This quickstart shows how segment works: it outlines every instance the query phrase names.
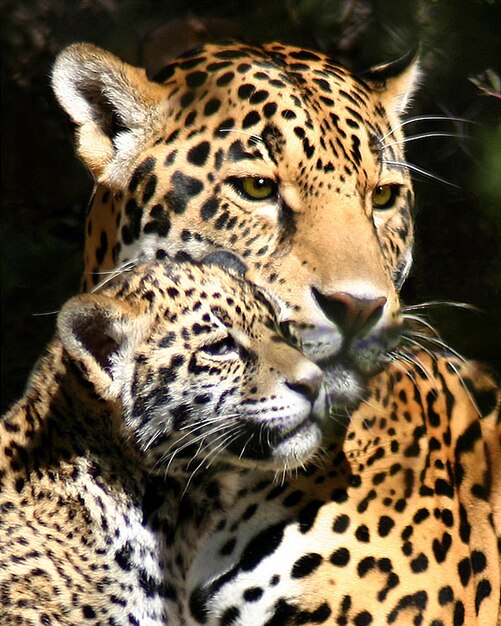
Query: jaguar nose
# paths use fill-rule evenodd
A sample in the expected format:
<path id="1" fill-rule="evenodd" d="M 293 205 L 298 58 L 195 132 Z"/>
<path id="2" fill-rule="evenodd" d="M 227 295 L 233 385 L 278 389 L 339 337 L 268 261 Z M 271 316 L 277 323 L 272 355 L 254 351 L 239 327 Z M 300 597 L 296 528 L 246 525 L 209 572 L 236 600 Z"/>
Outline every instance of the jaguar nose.
<path id="1" fill-rule="evenodd" d="M 303 368 L 293 380 L 286 381 L 286 385 L 292 390 L 304 396 L 313 404 L 317 398 L 319 394 L 323 380 L 323 373 L 317 366 L 311 363 L 307 369 Z"/>
<path id="2" fill-rule="evenodd" d="M 332 295 L 326 296 L 314 288 L 312 290 L 316 301 L 325 316 L 337 325 L 345 338 L 350 338 L 362 331 L 366 332 L 378 322 L 382 317 L 387 298 L 383 296 L 376 298 L 361 298 L 346 292 L 337 292 Z"/>

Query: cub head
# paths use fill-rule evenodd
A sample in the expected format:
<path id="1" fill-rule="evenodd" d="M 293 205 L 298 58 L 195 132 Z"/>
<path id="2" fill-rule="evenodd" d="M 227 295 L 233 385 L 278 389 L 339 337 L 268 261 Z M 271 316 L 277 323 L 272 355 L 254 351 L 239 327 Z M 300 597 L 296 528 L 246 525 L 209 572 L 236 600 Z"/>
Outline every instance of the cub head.
<path id="1" fill-rule="evenodd" d="M 77 150 L 100 184 L 87 222 L 86 286 L 104 270 L 144 254 L 157 259 L 183 251 L 198 259 L 216 249 L 232 250 L 249 265 L 253 280 L 278 296 L 286 308 L 287 319 L 298 326 L 305 352 L 325 369 L 333 403 L 353 403 L 360 399 L 364 377 L 373 373 L 398 340 L 402 320 L 398 292 L 410 267 L 413 231 L 410 211 L 414 196 L 405 162 L 400 118 L 414 89 L 417 73 L 416 63 L 408 59 L 376 68 L 359 78 L 321 54 L 275 43 L 262 45 L 233 44 L 207 45 L 174 61 L 151 80 L 142 69 L 130 66 L 109 53 L 88 44 L 75 44 L 61 53 L 54 68 L 53 83 L 57 97 L 77 125 Z"/>
<path id="2" fill-rule="evenodd" d="M 240 466 L 256 466 L 278 470 L 293 468 L 307 461 L 319 448 L 325 404 L 321 370 L 302 355 L 285 326 L 278 321 L 278 312 L 261 290 L 220 266 L 170 262 L 165 264 L 139 265 L 132 271 L 119 275 L 95 293 L 76 296 L 64 306 L 58 318 L 59 336 L 68 355 L 104 399 L 120 408 L 125 432 L 132 436 L 151 470 L 163 473 L 167 470 L 193 469 L 201 463 L 207 466 L 221 461 Z"/>

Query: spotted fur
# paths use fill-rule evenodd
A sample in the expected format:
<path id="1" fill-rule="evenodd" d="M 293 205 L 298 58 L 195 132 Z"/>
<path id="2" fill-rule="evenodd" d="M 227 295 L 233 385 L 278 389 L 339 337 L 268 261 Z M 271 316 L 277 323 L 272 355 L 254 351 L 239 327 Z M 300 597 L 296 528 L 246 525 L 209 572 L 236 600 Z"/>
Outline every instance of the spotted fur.
<path id="1" fill-rule="evenodd" d="M 78 152 L 100 182 L 87 221 L 84 286 L 89 288 L 104 272 L 142 253 L 161 259 L 183 250 L 196 259 L 216 249 L 230 249 L 250 265 L 253 280 L 279 296 L 288 308 L 288 318 L 299 326 L 306 354 L 330 367 L 329 386 L 337 404 L 358 403 L 367 375 L 374 373 L 397 341 L 402 321 L 398 292 L 410 266 L 413 231 L 410 211 L 414 198 L 401 144 L 400 116 L 413 89 L 417 71 L 414 63 L 378 68 L 360 79 L 322 54 L 277 44 L 255 46 L 243 44 L 209 45 L 179 58 L 150 81 L 143 70 L 127 65 L 109 53 L 87 44 L 77 44 L 62 52 L 56 63 L 53 80 L 56 95 L 77 125 Z M 388 193 L 387 203 L 380 200 L 381 189 Z"/>
<path id="2" fill-rule="evenodd" d="M 232 498 L 236 479 L 246 466 L 281 471 L 306 462 L 318 449 L 325 406 L 320 369 L 308 360 L 281 333 L 273 306 L 253 287 L 218 267 L 167 264 L 141 267 L 119 277 L 97 293 L 78 296 L 66 303 L 58 317 L 58 332 L 34 370 L 23 397 L 0 421 L 2 446 L 0 464 L 0 622 L 6 626 L 99 624 L 149 626 L 170 624 L 179 602 L 180 564 L 172 550 L 165 520 L 187 518 L 184 540 L 201 535 L 210 526 L 212 511 L 225 510 Z M 161 482 L 174 506 L 168 510 L 161 533 L 149 513 L 152 508 L 147 476 L 168 473 L 170 482 Z M 193 525 L 189 505 L 191 497 L 197 504 L 197 524 Z"/>
<path id="3" fill-rule="evenodd" d="M 321 54 L 277 44 L 261 45 L 232 44 L 206 47 L 179 58 L 153 79 L 93 46 L 77 45 L 62 53 L 53 72 L 56 95 L 78 126 L 78 151 L 99 182 L 87 222 L 85 287 L 97 280 L 101 272 L 143 253 L 161 259 L 168 253 L 185 252 L 196 259 L 216 249 L 234 250 L 249 267 L 253 280 L 278 296 L 286 307 L 283 316 L 297 325 L 306 352 L 322 366 L 334 413 L 324 434 L 327 449 L 324 461 L 277 481 L 268 473 L 240 471 L 233 484 L 231 504 L 212 518 L 215 525 L 202 536 L 197 529 L 207 507 L 207 499 L 176 482 L 151 485 L 151 521 L 167 540 L 177 597 L 170 607 L 172 624 L 223 626 L 319 624 L 338 625 L 492 626 L 499 620 L 501 461 L 498 387 L 478 366 L 424 351 L 387 364 L 384 372 L 367 382 L 397 344 L 402 322 L 398 291 L 410 266 L 412 239 L 412 190 L 402 148 L 401 115 L 412 92 L 417 73 L 415 64 L 398 63 L 358 78 Z M 359 403 L 367 383 L 368 395 L 347 421 L 346 407 Z M 250 181 L 253 195 L 272 189 L 265 199 L 251 198 L 245 190 Z M 391 190 L 388 203 L 381 201 L 382 190 Z"/>

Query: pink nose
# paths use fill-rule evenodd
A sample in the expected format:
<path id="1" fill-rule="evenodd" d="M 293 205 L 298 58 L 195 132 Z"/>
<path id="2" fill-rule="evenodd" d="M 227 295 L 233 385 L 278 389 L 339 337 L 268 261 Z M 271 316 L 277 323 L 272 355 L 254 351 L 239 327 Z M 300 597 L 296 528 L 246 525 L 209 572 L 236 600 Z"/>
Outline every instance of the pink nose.
<path id="1" fill-rule="evenodd" d="M 360 298 L 345 292 L 338 292 L 330 296 L 326 296 L 315 289 L 313 289 L 314 296 L 323 313 L 338 326 L 344 336 L 348 338 L 362 331 L 366 332 L 379 321 L 382 315 L 387 298 L 383 296 L 374 299 L 368 298 Z"/>

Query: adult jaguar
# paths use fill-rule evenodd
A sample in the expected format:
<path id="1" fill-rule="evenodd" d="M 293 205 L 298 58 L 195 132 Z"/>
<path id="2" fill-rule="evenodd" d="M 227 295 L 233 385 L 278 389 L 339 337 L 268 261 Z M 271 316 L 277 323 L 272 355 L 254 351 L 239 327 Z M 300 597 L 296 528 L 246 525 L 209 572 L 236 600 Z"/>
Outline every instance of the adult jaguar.
<path id="1" fill-rule="evenodd" d="M 168 534 L 158 532 L 145 518 L 146 474 L 168 472 L 170 483 L 161 482 L 171 502 L 166 519 L 186 517 L 179 525 L 186 558 L 190 553 L 190 540 L 203 535 L 214 510 L 218 515 L 232 502 L 242 465 L 282 471 L 306 462 L 318 449 L 325 406 L 321 371 L 282 335 L 273 306 L 255 287 L 218 267 L 169 263 L 141 266 L 114 279 L 96 293 L 73 297 L 58 315 L 58 333 L 34 369 L 24 395 L 0 421 L 2 447 L 0 460 L 0 621 L 4 626 L 97 624 L 150 626 L 172 624 L 182 569 L 167 546 Z M 187 492 L 180 505 L 179 490 Z M 203 475 L 196 471 L 204 464 Z"/>
<path id="2" fill-rule="evenodd" d="M 217 248 L 231 249 L 245 259 L 255 273 L 254 280 L 278 295 L 289 308 L 289 318 L 299 326 L 304 350 L 326 368 L 333 401 L 341 405 L 359 403 L 365 379 L 396 344 L 402 323 L 398 292 L 410 266 L 413 231 L 410 212 L 413 196 L 403 154 L 400 116 L 412 91 L 417 73 L 416 63 L 400 63 L 376 69 L 359 79 L 321 54 L 277 44 L 254 46 L 242 44 L 210 45 L 180 57 L 151 82 L 143 70 L 127 65 L 109 53 L 88 44 L 77 44 L 60 53 L 52 76 L 56 95 L 76 124 L 78 151 L 100 184 L 88 218 L 85 287 L 89 287 L 106 271 L 143 253 L 158 257 L 183 251 L 197 259 Z"/>
<path id="3" fill-rule="evenodd" d="M 196 258 L 218 248 L 232 249 L 248 262 L 253 280 L 275 293 L 287 307 L 285 318 L 297 324 L 306 352 L 324 368 L 331 402 L 340 408 L 360 403 L 367 377 L 389 359 L 388 370 L 369 382 L 368 397 L 351 416 L 348 426 L 331 421 L 331 428 L 338 431 L 322 469 L 310 468 L 278 486 L 264 480 L 241 485 L 241 502 L 226 512 L 219 528 L 198 545 L 194 563 L 185 563 L 186 551 L 177 547 L 176 558 L 184 567 L 180 623 L 217 625 L 342 624 L 495 625 L 499 608 L 500 466 L 500 428 L 495 387 L 476 367 L 439 354 L 406 355 L 396 346 L 403 318 L 397 293 L 410 266 L 412 239 L 412 190 L 402 148 L 401 116 L 419 74 L 415 64 L 397 63 L 356 77 L 321 54 L 277 44 L 262 45 L 208 45 L 173 62 L 155 79 L 90 45 L 71 46 L 57 61 L 53 81 L 57 96 L 78 126 L 78 151 L 100 183 L 87 221 L 86 288 L 104 272 L 143 253 L 159 258 L 182 251 Z M 172 542 L 179 536 L 162 516 L 161 504 L 158 523 Z"/>

